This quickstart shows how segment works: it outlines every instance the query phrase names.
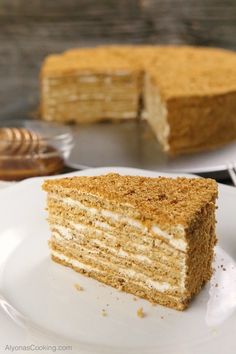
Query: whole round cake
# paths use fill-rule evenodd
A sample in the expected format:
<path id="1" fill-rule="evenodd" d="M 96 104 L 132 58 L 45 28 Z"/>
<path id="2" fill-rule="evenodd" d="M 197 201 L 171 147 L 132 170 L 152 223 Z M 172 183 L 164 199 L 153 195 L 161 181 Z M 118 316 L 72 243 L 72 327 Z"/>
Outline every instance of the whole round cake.
<path id="1" fill-rule="evenodd" d="M 152 128 L 163 148 L 167 153 L 177 154 L 208 150 L 228 143 L 236 139 L 236 52 L 219 49 L 199 47 L 180 46 L 104 46 L 103 47 L 74 49 L 59 55 L 51 55 L 44 61 L 41 72 L 41 118 L 50 121 L 85 123 L 103 120 L 121 120 L 145 118 Z"/>

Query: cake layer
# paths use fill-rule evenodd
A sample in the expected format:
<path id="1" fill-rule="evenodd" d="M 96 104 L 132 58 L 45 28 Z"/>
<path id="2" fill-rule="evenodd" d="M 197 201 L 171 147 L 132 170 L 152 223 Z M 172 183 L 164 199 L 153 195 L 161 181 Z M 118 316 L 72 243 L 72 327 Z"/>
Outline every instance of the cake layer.
<path id="1" fill-rule="evenodd" d="M 108 285 L 110 285 L 116 288 L 130 293 L 137 296 L 148 300 L 151 302 L 174 308 L 178 310 L 184 310 L 187 306 L 189 302 L 189 298 L 170 295 L 161 292 L 155 289 L 150 288 L 150 286 L 146 287 L 141 284 L 137 284 L 136 282 L 128 281 L 130 282 L 125 282 L 121 279 L 120 275 L 116 276 L 112 273 L 93 268 L 79 261 L 72 258 L 66 256 L 62 253 L 57 251 L 52 251 L 52 259 L 57 262 L 64 265 L 68 266 L 72 268 L 76 271 L 93 278 Z"/>
<path id="2" fill-rule="evenodd" d="M 77 102 L 79 106 L 77 107 L 78 111 L 81 111 L 80 105 L 84 105 L 84 111 L 86 108 L 89 112 L 89 104 L 93 102 L 98 105 L 103 106 L 104 111 L 109 111 L 119 112 L 119 108 L 128 104 L 132 105 L 136 104 L 135 109 L 138 109 L 138 90 L 135 84 L 126 84 L 122 82 L 121 84 L 105 85 L 94 84 L 86 85 L 80 85 L 79 88 L 77 83 L 70 83 L 65 84 L 64 82 L 51 82 L 51 80 L 47 81 L 45 79 L 44 86 L 44 90 L 46 94 L 50 93 L 50 97 L 45 97 L 44 103 L 48 105 L 56 102 L 60 104 L 60 100 L 63 100 L 63 104 L 67 104 L 71 102 Z M 112 101 L 114 106 L 112 111 L 110 105 Z"/>
<path id="3" fill-rule="evenodd" d="M 79 260 L 83 259 L 84 262 L 93 266 L 109 269 L 115 272 L 120 272 L 121 274 L 125 274 L 128 268 L 135 278 L 143 279 L 148 279 L 149 283 L 153 282 L 153 284 L 157 283 L 168 283 L 168 287 L 166 287 L 166 292 L 169 294 L 185 294 L 184 281 L 185 274 L 171 267 L 163 267 L 162 263 L 156 262 L 151 266 L 142 261 L 135 259 L 131 256 L 129 259 L 122 251 L 111 252 L 106 248 L 102 247 L 100 242 L 90 242 L 85 246 L 71 241 L 71 242 L 55 239 L 50 242 L 51 249 L 61 249 L 72 257 Z"/>
<path id="4" fill-rule="evenodd" d="M 57 251 L 62 253 L 68 257 L 75 260 L 79 261 L 88 266 L 92 269 L 96 269 L 101 271 L 101 272 L 105 271 L 116 276 L 120 278 L 120 283 L 132 281 L 141 284 L 143 283 L 143 286 L 151 288 L 166 294 L 183 297 L 187 295 L 182 284 L 171 278 L 166 277 L 162 276 L 163 277 L 154 278 L 152 274 L 148 274 L 142 271 L 141 267 L 130 266 L 129 262 L 125 263 L 124 260 L 119 262 L 113 262 L 114 257 L 109 257 L 103 256 L 101 251 L 95 248 L 88 250 L 81 247 L 79 251 L 76 251 L 72 248 L 68 248 L 64 245 L 54 242 L 50 242 L 50 246 L 53 251 Z"/>
<path id="5" fill-rule="evenodd" d="M 174 263 L 171 256 L 167 256 L 160 251 L 159 252 L 159 258 L 153 258 L 150 251 L 150 255 L 143 254 L 136 250 L 131 250 L 123 247 L 123 242 L 116 237 L 116 245 L 112 245 L 106 238 L 106 234 L 99 238 L 95 238 L 92 234 L 92 237 L 87 234 L 78 233 L 78 237 L 75 237 L 68 228 L 62 229 L 54 226 L 51 228 L 52 232 L 52 240 L 54 243 L 59 244 L 68 249 L 71 248 L 73 252 L 79 253 L 82 249 L 88 252 L 93 252 L 97 253 L 102 257 L 106 259 L 111 259 L 113 263 L 118 263 L 130 266 L 144 273 L 152 276 L 154 280 L 157 280 L 164 276 L 176 282 L 183 284 L 182 269 L 185 265 L 185 261 L 186 257 L 184 257 L 180 260 L 176 259 L 176 262 Z M 122 246 L 117 246 L 118 242 L 122 243 Z"/>
<path id="6" fill-rule="evenodd" d="M 87 242 L 90 240 L 98 240 L 103 241 L 106 245 L 117 248 L 122 241 L 122 249 L 126 252 L 137 253 L 142 257 L 148 257 L 150 260 L 164 262 L 164 264 L 174 265 L 177 269 L 181 267 L 185 258 L 185 254 L 173 248 L 161 240 L 156 237 L 154 241 L 150 236 L 146 237 L 139 233 L 135 235 L 129 232 L 121 232 L 119 229 L 119 238 L 117 238 L 117 233 L 115 227 L 109 231 L 103 229 L 96 226 L 93 226 L 89 223 L 81 223 L 75 222 L 73 218 L 71 218 L 72 221 L 65 223 L 64 220 L 68 218 L 66 215 L 62 215 L 62 219 L 55 218 L 52 210 L 49 210 L 51 216 L 48 220 L 50 224 L 51 231 L 56 233 L 63 234 L 65 239 L 73 240 L 71 239 Z"/>
<path id="7" fill-rule="evenodd" d="M 92 99 L 96 99 L 99 97 L 104 96 L 113 98 L 115 101 L 126 100 L 130 98 L 134 97 L 139 94 L 140 88 L 140 79 L 139 75 L 126 75 L 121 76 L 113 74 L 114 75 L 95 75 L 91 73 L 86 75 L 80 74 L 76 76 L 71 76 L 59 78 L 46 78 L 43 80 L 44 90 L 48 91 L 53 90 L 50 93 L 50 97 L 65 97 L 70 92 L 78 97 L 85 94 Z M 124 89 L 128 90 L 124 94 Z"/>
<path id="8" fill-rule="evenodd" d="M 173 231 L 177 230 L 178 237 L 181 229 L 180 226 L 172 229 L 172 233 L 163 230 L 155 223 L 149 225 L 149 227 L 136 219 L 105 209 L 99 209 L 89 206 L 91 207 L 86 206 L 78 200 L 74 201 L 72 199 L 68 201 L 64 198 L 60 198 L 50 195 L 48 201 L 48 205 L 56 216 L 60 216 L 62 213 L 66 217 L 69 208 L 70 214 L 74 222 L 81 222 L 95 226 L 103 230 L 112 232 L 113 227 L 120 229 L 120 233 L 127 232 L 140 237 L 140 230 L 142 234 L 142 241 L 149 236 L 149 243 L 150 241 L 150 237 L 149 233 L 151 233 L 153 238 L 158 238 L 162 241 L 179 250 L 185 252 L 187 247 L 187 243 L 183 238 L 177 237 Z M 184 230 L 183 233 L 182 237 L 184 237 Z"/>
<path id="9" fill-rule="evenodd" d="M 96 102 L 92 101 L 79 101 L 79 107 L 78 105 L 78 101 L 71 101 L 69 100 L 62 105 L 60 104 L 60 100 L 56 101 L 55 100 L 46 102 L 47 108 L 47 115 L 45 115 L 45 120 L 50 121 L 55 120 L 52 115 L 56 113 L 57 117 L 57 121 L 63 122 L 64 121 L 71 123 L 72 122 L 77 122 L 86 123 L 92 122 L 91 113 L 93 113 L 93 119 L 100 120 L 105 120 L 110 119 L 111 116 L 118 120 L 131 119 L 135 117 L 136 113 L 136 103 L 127 101 L 125 102 L 109 102 L 109 104 L 105 106 L 101 100 Z"/>

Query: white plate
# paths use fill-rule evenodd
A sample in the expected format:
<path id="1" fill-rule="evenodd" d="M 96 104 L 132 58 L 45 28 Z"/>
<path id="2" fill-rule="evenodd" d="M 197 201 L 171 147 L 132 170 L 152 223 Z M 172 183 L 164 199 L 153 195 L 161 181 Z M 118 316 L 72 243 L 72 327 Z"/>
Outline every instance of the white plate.
<path id="1" fill-rule="evenodd" d="M 197 173 L 216 172 L 226 170 L 229 163 L 236 163 L 236 142 L 227 145 L 212 151 L 184 155 L 177 157 L 169 157 L 162 149 L 154 135 L 145 121 L 138 122 L 134 121 L 130 121 L 122 124 L 116 124 L 108 122 L 104 123 L 92 124 L 73 126 L 74 144 L 71 154 L 67 163 L 72 167 L 80 169 L 83 166 L 95 167 L 110 166 L 123 166 L 146 169 L 156 171 L 184 173 Z"/>
<path id="2" fill-rule="evenodd" d="M 188 310 L 180 312 L 159 306 L 153 306 L 145 300 L 134 301 L 132 296 L 102 285 L 95 280 L 87 278 L 51 261 L 47 244 L 49 233 L 46 221 L 45 196 L 41 189 L 42 178 L 35 178 L 19 183 L 0 192 L 0 213 L 1 217 L 0 228 L 0 303 L 3 310 L 14 320 L 20 331 L 23 327 L 27 333 L 24 344 L 33 342 L 38 345 L 55 344 L 72 345 L 72 353 L 141 353 L 196 354 L 200 353 L 208 354 L 219 353 L 230 354 L 235 352 L 236 304 L 236 269 L 232 257 L 236 258 L 236 242 L 235 238 L 236 224 L 235 212 L 236 198 L 236 188 L 220 185 L 220 190 L 217 231 L 219 239 L 217 254 L 216 273 L 211 286 L 207 285 L 191 304 Z M 125 174 L 133 174 L 149 176 L 156 176 L 161 174 L 149 171 L 121 168 L 100 168 L 76 173 L 76 175 L 97 175 L 113 171 Z M 4 346 L 11 341 L 13 341 L 9 323 L 0 311 L 0 343 Z M 137 318 L 136 311 L 142 306 L 146 315 L 144 319 Z M 78 282 L 85 290 L 78 292 L 74 286 Z M 102 317 L 102 309 L 107 310 L 107 317 Z M 219 267 L 222 263 L 227 271 Z M 1 339 L 1 332 L 6 335 Z M 219 287 L 214 287 L 217 281 Z"/>

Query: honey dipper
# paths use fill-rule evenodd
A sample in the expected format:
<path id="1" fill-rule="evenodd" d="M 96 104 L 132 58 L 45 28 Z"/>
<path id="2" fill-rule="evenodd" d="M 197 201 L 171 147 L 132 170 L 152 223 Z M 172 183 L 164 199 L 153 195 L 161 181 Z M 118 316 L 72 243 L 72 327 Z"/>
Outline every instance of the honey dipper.
<path id="1" fill-rule="evenodd" d="M 0 179 L 7 180 L 18 180 L 29 177 L 53 174 L 59 172 L 64 167 L 64 162 L 57 149 L 49 145 L 38 133 L 25 128 L 8 127 L 0 128 Z"/>

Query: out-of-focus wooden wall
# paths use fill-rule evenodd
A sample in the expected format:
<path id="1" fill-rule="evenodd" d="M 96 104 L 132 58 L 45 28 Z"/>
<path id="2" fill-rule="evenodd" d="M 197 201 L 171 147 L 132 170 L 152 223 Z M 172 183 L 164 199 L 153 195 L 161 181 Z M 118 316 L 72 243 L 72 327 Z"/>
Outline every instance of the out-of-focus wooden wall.
<path id="1" fill-rule="evenodd" d="M 49 53 L 60 52 L 71 47 L 88 46 L 100 43 L 183 43 L 236 49 L 236 0 L 54 0 L 1 0 L 0 5 L 0 118 L 14 118 L 27 116 L 28 112 L 36 107 L 38 102 L 38 74 L 42 60 Z"/>

